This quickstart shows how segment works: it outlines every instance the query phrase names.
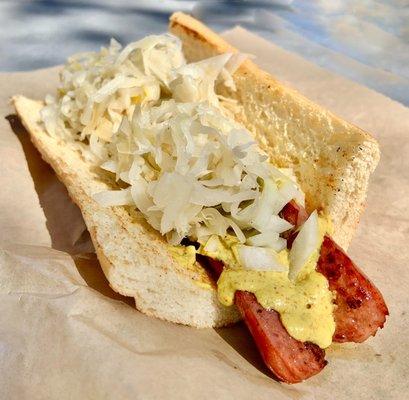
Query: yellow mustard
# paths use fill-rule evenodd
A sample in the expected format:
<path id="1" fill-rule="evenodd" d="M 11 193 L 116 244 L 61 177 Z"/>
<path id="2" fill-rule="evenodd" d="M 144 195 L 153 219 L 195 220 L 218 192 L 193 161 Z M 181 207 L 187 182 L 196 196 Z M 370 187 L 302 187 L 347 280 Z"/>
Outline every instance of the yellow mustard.
<path id="1" fill-rule="evenodd" d="M 327 279 L 315 270 L 316 265 L 319 255 L 319 247 L 311 255 L 295 280 L 289 279 L 288 272 L 244 270 L 238 263 L 234 253 L 234 246 L 238 242 L 217 238 L 213 239 L 213 243 L 207 244 L 199 249 L 199 253 L 224 261 L 226 268 L 222 273 L 217 283 L 218 289 L 218 297 L 222 304 L 229 306 L 233 304 L 235 291 L 240 290 L 254 293 L 259 303 L 266 309 L 273 309 L 279 313 L 282 322 L 288 333 L 294 338 L 301 341 L 308 341 L 316 344 L 322 348 L 328 347 L 331 343 L 335 329 L 333 295 L 329 288 Z M 326 232 L 331 232 L 332 228 L 330 219 L 320 215 L 319 219 L 320 243 Z M 284 250 L 278 254 L 283 260 L 283 265 L 288 252 Z"/>
<path id="2" fill-rule="evenodd" d="M 239 290 L 253 292 L 259 303 L 266 309 L 277 311 L 286 330 L 292 337 L 303 342 L 308 341 L 316 344 L 323 349 L 331 344 L 335 329 L 333 295 L 329 288 L 327 279 L 315 270 L 316 264 L 319 254 L 319 247 L 310 257 L 295 280 L 290 279 L 287 272 L 244 270 L 236 259 L 234 248 L 238 243 L 237 238 L 229 235 L 223 238 L 214 235 L 206 244 L 201 246 L 198 253 L 223 261 L 226 267 L 222 273 L 217 283 L 219 300 L 224 305 L 229 306 L 233 305 L 235 292 Z M 169 246 L 172 256 L 187 268 L 194 264 L 196 252 L 194 246 Z M 321 215 L 319 219 L 319 227 L 321 240 L 325 233 L 332 230 L 331 221 Z M 284 250 L 277 254 L 284 264 L 288 264 L 288 251 Z"/>
<path id="3" fill-rule="evenodd" d="M 294 282 L 289 279 L 287 272 L 239 270 L 235 269 L 224 269 L 218 281 L 218 297 L 222 304 L 228 306 L 233 304 L 235 291 L 239 290 L 248 291 L 254 293 L 259 303 L 266 309 L 273 309 L 279 313 L 283 324 L 289 334 L 294 338 L 301 341 L 308 341 L 316 344 L 322 348 L 328 347 L 331 343 L 335 328 L 335 324 L 333 316 L 333 294 L 329 289 L 327 279 L 321 274 L 315 271 L 310 272 L 304 279 Z"/>
<path id="4" fill-rule="evenodd" d="M 176 260 L 179 264 L 183 266 L 187 269 L 190 269 L 191 266 L 195 264 L 196 260 L 196 250 L 194 246 L 168 246 L 168 249 L 170 253 L 174 260 Z"/>

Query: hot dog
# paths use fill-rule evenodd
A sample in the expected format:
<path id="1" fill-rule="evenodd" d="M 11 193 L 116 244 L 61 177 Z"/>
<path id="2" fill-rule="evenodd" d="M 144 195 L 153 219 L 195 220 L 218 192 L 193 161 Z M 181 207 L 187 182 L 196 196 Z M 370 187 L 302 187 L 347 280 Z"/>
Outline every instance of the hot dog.
<path id="1" fill-rule="evenodd" d="M 66 185 L 71 196 L 81 209 L 102 267 L 112 287 L 121 293 L 135 298 L 136 307 L 142 312 L 170 321 L 198 327 L 220 327 L 234 322 L 243 317 L 268 368 L 283 382 L 295 383 L 315 375 L 326 365 L 325 350 L 333 341 L 362 341 L 383 325 L 388 311 L 380 293 L 326 233 L 325 218 L 330 217 L 335 229 L 333 236 L 339 244 L 347 245 L 362 207 L 369 175 L 376 165 L 379 153 L 376 141 L 365 133 L 341 120 L 279 84 L 202 25 L 188 17 L 179 14 L 172 17 L 171 30 L 182 39 L 169 35 L 150 36 L 123 48 L 115 41 L 101 51 L 73 56 L 62 71 L 57 95 L 46 97 L 46 104 L 18 96 L 14 98 L 16 109 L 36 146 Z M 200 256 L 208 257 L 207 266 L 214 277 L 213 281 L 197 262 Z M 315 210 L 309 216 L 299 204 L 305 204 L 313 210 L 325 203 L 322 216 Z M 347 178 L 348 190 L 341 184 Z"/>
<path id="2" fill-rule="evenodd" d="M 389 313 L 385 302 L 380 292 L 376 287 L 360 270 L 345 253 L 329 236 L 325 236 L 321 249 L 317 267 L 317 271 L 323 274 L 329 281 L 330 289 L 336 293 L 336 306 L 334 314 L 336 322 L 336 329 L 333 340 L 337 342 L 362 342 L 371 336 L 375 336 L 377 329 L 382 328 Z M 308 213 L 293 200 L 285 206 L 281 213 L 283 217 L 297 227 L 305 221 Z M 297 236 L 293 235 L 292 240 Z"/>
<path id="3" fill-rule="evenodd" d="M 317 265 L 317 271 L 321 273 L 328 279 L 330 288 L 336 293 L 336 306 L 334 314 L 336 324 L 336 328 L 333 338 L 334 342 L 362 342 L 370 336 L 374 336 L 379 328 L 383 327 L 389 311 L 380 292 L 349 258 L 345 253 L 329 236 L 325 236 L 324 240 L 321 246 L 320 255 Z M 235 304 L 238 308 L 245 322 L 266 365 L 277 378 L 287 383 L 297 383 L 314 375 L 324 368 L 327 363 L 325 359 L 325 351 L 312 343 L 304 343 L 296 340 L 290 336 L 281 322 L 279 314 L 273 310 L 266 310 L 258 303 L 256 298 L 253 294 L 238 290 L 235 295 Z M 281 216 L 294 225 L 293 232 L 287 232 L 289 247 L 296 236 L 296 228 L 304 223 L 308 216 L 307 212 L 293 200 L 282 209 Z M 223 262 L 206 257 L 205 264 L 212 274 L 213 278 L 217 281 L 224 268 Z"/>
<path id="4" fill-rule="evenodd" d="M 237 291 L 235 295 L 235 305 L 239 310 L 247 327 L 251 334 L 265 364 L 272 373 L 280 380 L 287 383 L 297 383 L 309 378 L 320 372 L 324 368 L 327 363 L 325 359 L 325 351 L 316 345 L 311 343 L 303 343 L 291 337 L 286 330 L 281 321 L 278 313 L 273 310 L 266 310 L 259 304 L 255 296 L 249 292 Z M 212 275 L 217 279 L 220 275 L 224 267 L 222 262 L 208 258 L 204 262 L 205 266 L 211 271 Z"/>

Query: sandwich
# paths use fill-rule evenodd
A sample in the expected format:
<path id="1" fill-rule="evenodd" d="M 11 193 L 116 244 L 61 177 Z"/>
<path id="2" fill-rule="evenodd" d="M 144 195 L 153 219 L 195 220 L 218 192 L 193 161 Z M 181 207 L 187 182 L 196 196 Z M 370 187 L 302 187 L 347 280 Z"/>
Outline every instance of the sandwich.
<path id="1" fill-rule="evenodd" d="M 221 327 L 244 320 L 266 365 L 279 381 L 297 383 L 315 375 L 326 366 L 325 350 L 333 342 L 363 342 L 384 326 L 388 310 L 381 293 L 351 260 L 346 252 L 363 209 L 370 176 L 379 161 L 379 145 L 369 134 L 337 117 L 277 81 L 200 22 L 180 12 L 170 16 L 170 34 L 149 36 L 124 47 L 114 40 L 98 52 L 78 54 L 70 57 L 60 73 L 60 84 L 56 93 L 43 100 L 33 100 L 17 94 L 13 99 L 15 108 L 33 143 L 67 188 L 72 199 L 80 208 L 104 274 L 115 291 L 134 298 L 137 310 L 153 317 L 198 328 Z"/>

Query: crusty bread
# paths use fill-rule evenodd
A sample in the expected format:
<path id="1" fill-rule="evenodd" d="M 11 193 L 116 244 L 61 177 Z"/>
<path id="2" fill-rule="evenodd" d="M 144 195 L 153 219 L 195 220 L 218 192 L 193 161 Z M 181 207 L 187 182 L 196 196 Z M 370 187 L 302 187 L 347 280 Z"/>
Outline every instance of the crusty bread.
<path id="1" fill-rule="evenodd" d="M 23 124 L 30 134 L 31 140 L 40 152 L 44 160 L 52 166 L 60 180 L 65 184 L 72 199 L 80 208 L 94 245 L 102 268 L 112 288 L 123 295 L 134 297 L 136 306 L 143 313 L 174 322 L 199 327 L 215 327 L 224 326 L 239 320 L 239 314 L 235 307 L 223 307 L 217 299 L 213 283 L 199 263 L 188 269 L 174 260 L 163 237 L 149 226 L 144 220 L 137 218 L 124 207 L 102 207 L 92 199 L 92 194 L 108 189 L 112 183 L 108 174 L 84 161 L 79 152 L 60 140 L 49 136 L 41 126 L 39 112 L 44 103 L 17 96 L 13 100 L 15 108 Z"/>
<path id="2" fill-rule="evenodd" d="M 307 210 L 322 209 L 331 217 L 335 228 L 333 237 L 340 246 L 347 250 L 363 209 L 370 175 L 374 170 L 379 160 L 379 147 L 375 139 L 359 128 L 342 120 L 326 110 L 310 101 L 295 91 L 281 84 L 268 74 L 260 69 L 251 61 L 247 59 L 233 76 L 238 91 L 227 90 L 223 85 L 218 88 L 220 94 L 238 100 L 240 111 L 236 118 L 253 133 L 261 148 L 269 154 L 272 162 L 280 167 L 292 167 L 306 196 Z M 182 40 L 184 53 L 188 61 L 197 61 L 220 53 L 238 51 L 220 37 L 194 18 L 182 13 L 174 13 L 170 19 L 170 31 Z"/>
<path id="3" fill-rule="evenodd" d="M 102 207 L 92 199 L 92 195 L 115 185 L 110 175 L 84 161 L 79 152 L 59 139 L 50 137 L 44 130 L 38 115 L 43 103 L 17 95 L 13 100 L 17 113 L 30 134 L 32 141 L 47 162 L 53 167 L 61 181 L 65 184 L 72 199 L 80 208 L 94 244 L 102 268 L 112 288 L 119 293 L 135 298 L 136 306 L 142 312 L 166 320 L 198 327 L 214 327 L 223 326 L 238 320 L 239 314 L 235 307 L 225 308 L 218 302 L 214 285 L 199 263 L 188 269 L 173 259 L 165 240 L 143 220 L 126 207 Z M 234 75 L 237 92 L 226 92 L 225 88 L 218 88 L 222 94 L 237 99 L 241 110 L 237 117 L 255 136 L 261 147 L 270 154 L 272 161 L 280 166 L 293 167 L 305 192 L 309 209 L 322 208 L 332 217 L 336 229 L 334 236 L 340 245 L 347 247 L 363 206 L 369 177 L 380 157 L 377 142 L 363 131 L 343 121 L 289 89 L 281 85 L 251 62 L 247 60 Z M 225 51 L 236 51 L 218 36 L 196 20 L 178 12 L 171 17 L 171 31 L 182 39 L 186 56 L 189 61 L 197 60 Z"/>

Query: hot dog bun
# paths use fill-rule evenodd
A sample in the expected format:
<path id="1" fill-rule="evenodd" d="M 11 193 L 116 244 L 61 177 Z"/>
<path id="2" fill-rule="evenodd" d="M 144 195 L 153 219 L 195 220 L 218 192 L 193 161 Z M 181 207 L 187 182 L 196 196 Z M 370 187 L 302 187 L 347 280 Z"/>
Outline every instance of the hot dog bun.
<path id="1" fill-rule="evenodd" d="M 17 113 L 30 135 L 32 141 L 41 154 L 44 160 L 51 165 L 60 180 L 65 184 L 72 199 L 80 208 L 91 237 L 102 268 L 112 288 L 116 291 L 126 296 L 134 297 L 136 306 L 141 312 L 166 320 L 198 327 L 214 327 L 223 326 L 238 320 L 239 315 L 235 307 L 223 307 L 217 299 L 214 285 L 202 267 L 197 263 L 190 270 L 174 260 L 168 250 L 168 246 L 163 237 L 143 220 L 135 218 L 125 207 L 103 207 L 93 200 L 92 195 L 108 188 L 113 184 L 110 177 L 100 169 L 86 162 L 76 150 L 71 149 L 60 140 L 50 137 L 41 126 L 39 113 L 44 103 L 16 95 L 13 100 Z"/>
<path id="2" fill-rule="evenodd" d="M 331 218 L 334 225 L 333 239 L 346 250 L 352 238 L 364 207 L 369 178 L 379 160 L 379 146 L 374 138 L 359 128 L 341 119 L 303 96 L 294 90 L 282 85 L 270 75 L 259 68 L 252 61 L 246 60 L 233 76 L 238 91 L 226 90 L 225 86 L 219 86 L 219 94 L 238 100 L 242 112 L 235 117 L 253 133 L 260 147 L 269 154 L 273 163 L 279 167 L 292 167 L 306 196 L 306 205 L 308 213 L 315 209 L 324 210 Z M 170 31 L 183 41 L 183 50 L 188 63 L 226 52 L 238 51 L 200 22 L 183 13 L 174 13 L 170 19 Z"/>
<path id="3" fill-rule="evenodd" d="M 115 185 L 108 174 L 85 161 L 76 150 L 72 149 L 60 140 L 50 137 L 41 126 L 39 111 L 44 103 L 16 95 L 13 100 L 17 112 L 30 135 L 32 141 L 47 162 L 52 166 L 60 180 L 65 184 L 72 199 L 80 207 L 103 270 L 113 289 L 122 294 L 135 298 L 136 307 L 144 313 L 166 320 L 198 327 L 219 327 L 238 321 L 239 315 L 235 307 L 226 308 L 218 302 L 214 285 L 202 267 L 197 263 L 190 269 L 173 260 L 166 241 L 146 223 L 125 207 L 102 207 L 92 199 L 92 195 Z M 379 150 L 376 141 L 363 131 L 343 121 L 309 101 L 294 91 L 284 87 L 250 61 L 246 61 L 234 75 L 238 92 L 222 93 L 238 100 L 241 110 L 238 119 L 253 132 L 261 147 L 271 155 L 273 162 L 283 167 L 290 166 L 294 169 L 306 194 L 308 208 L 321 208 L 332 217 L 335 228 L 334 238 L 345 248 L 349 243 L 363 206 L 369 177 L 376 165 L 379 157 Z M 196 60 L 221 52 L 235 50 L 213 32 L 189 16 L 177 12 L 171 18 L 171 31 L 182 39 L 186 57 L 189 61 Z"/>

